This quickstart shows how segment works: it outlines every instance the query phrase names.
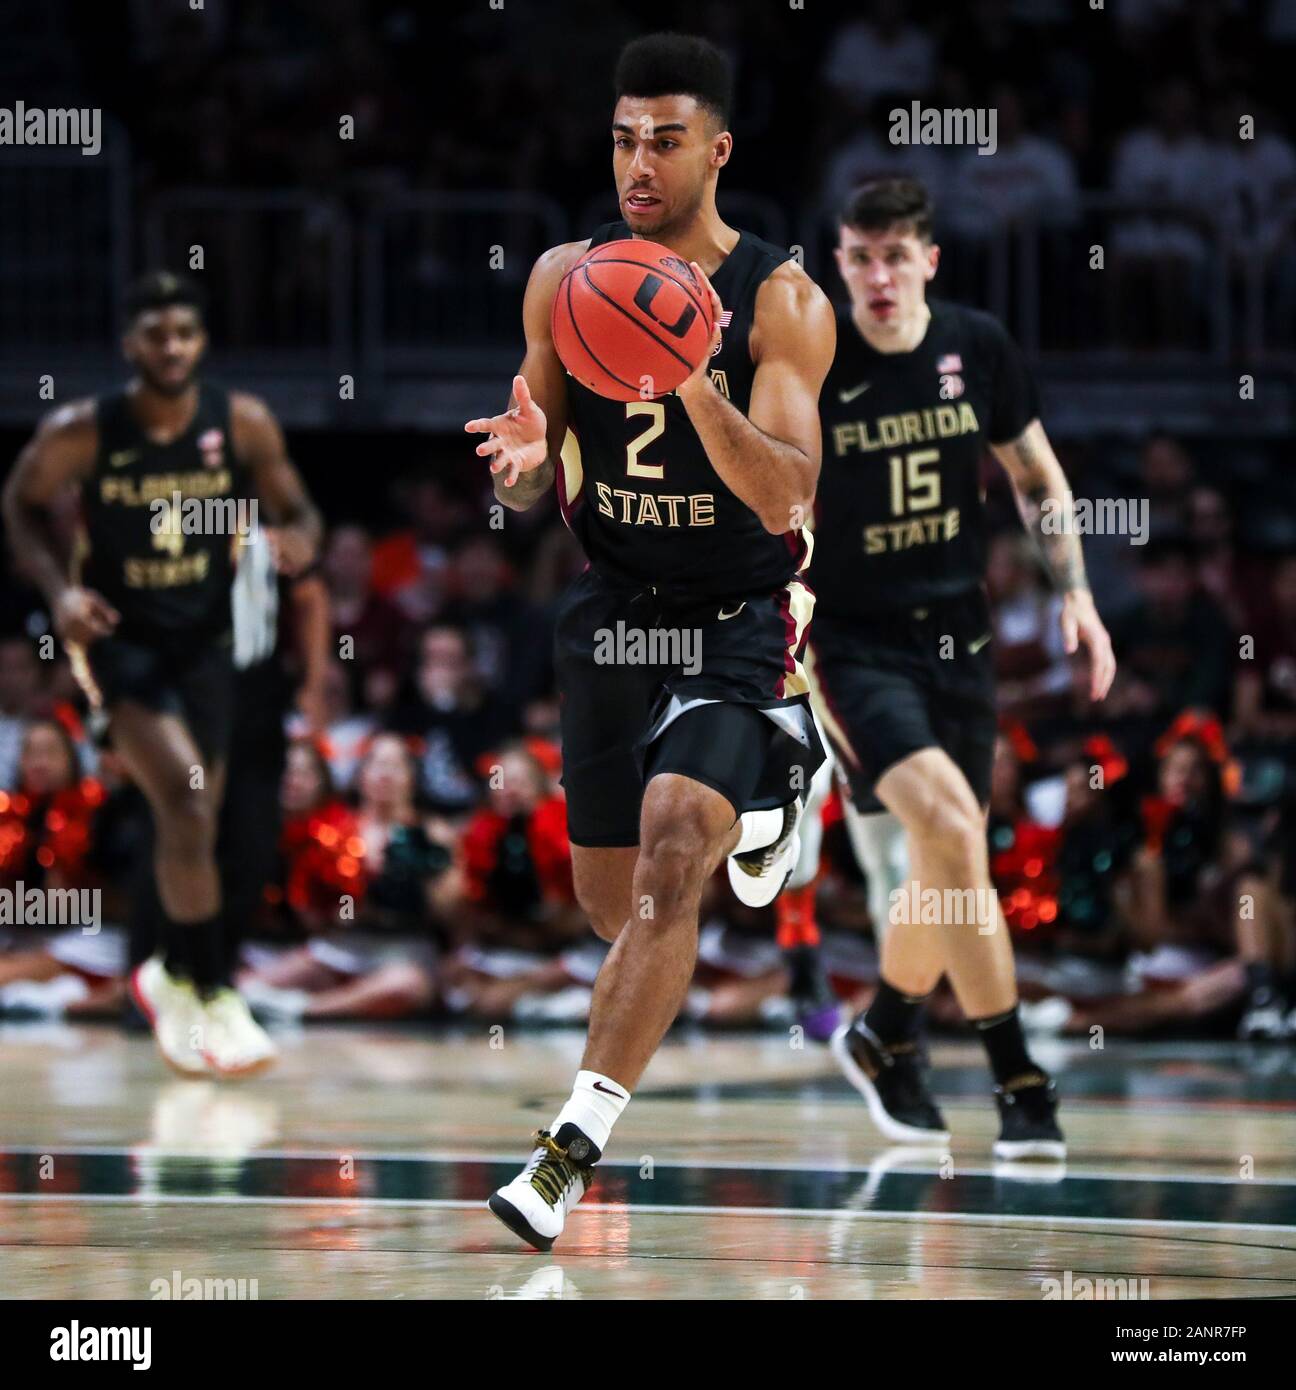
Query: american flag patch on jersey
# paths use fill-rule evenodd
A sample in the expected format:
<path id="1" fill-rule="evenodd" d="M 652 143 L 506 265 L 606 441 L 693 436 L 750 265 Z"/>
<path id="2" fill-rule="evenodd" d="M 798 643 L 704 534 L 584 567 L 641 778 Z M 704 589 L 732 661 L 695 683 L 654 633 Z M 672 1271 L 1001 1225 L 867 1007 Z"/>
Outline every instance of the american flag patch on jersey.
<path id="1" fill-rule="evenodd" d="M 936 370 L 940 373 L 957 373 L 963 370 L 960 353 L 950 353 L 941 357 L 936 364 Z"/>
<path id="2" fill-rule="evenodd" d="M 722 311 L 719 317 L 719 325 L 722 329 L 729 326 L 732 318 L 733 311 Z"/>

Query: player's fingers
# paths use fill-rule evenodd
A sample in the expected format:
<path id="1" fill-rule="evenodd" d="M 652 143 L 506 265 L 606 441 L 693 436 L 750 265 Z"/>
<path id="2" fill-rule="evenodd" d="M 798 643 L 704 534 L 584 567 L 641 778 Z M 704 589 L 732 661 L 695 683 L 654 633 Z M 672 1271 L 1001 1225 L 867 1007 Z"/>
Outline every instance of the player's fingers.
<path id="1" fill-rule="evenodd" d="M 504 447 L 503 441 L 496 435 L 492 435 L 488 439 L 477 446 L 474 451 L 480 458 L 496 454 Z"/>
<path id="2" fill-rule="evenodd" d="M 513 395 L 518 407 L 525 410 L 533 401 L 527 384 L 523 375 L 519 374 L 514 377 L 513 384 Z"/>
<path id="3" fill-rule="evenodd" d="M 505 486 L 512 487 L 516 482 L 521 470 L 520 461 L 514 456 L 509 462 L 508 468 L 509 470 L 505 480 Z"/>

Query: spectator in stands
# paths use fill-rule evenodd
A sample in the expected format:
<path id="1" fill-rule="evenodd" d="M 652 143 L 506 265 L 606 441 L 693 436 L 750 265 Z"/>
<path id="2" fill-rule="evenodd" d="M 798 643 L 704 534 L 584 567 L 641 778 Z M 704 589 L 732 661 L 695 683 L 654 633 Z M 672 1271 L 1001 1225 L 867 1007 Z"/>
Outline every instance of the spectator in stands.
<path id="1" fill-rule="evenodd" d="M 371 710 L 387 709 L 394 699 L 414 646 L 412 625 L 396 605 L 375 590 L 373 582 L 373 554 L 369 537 L 363 526 L 342 524 L 332 531 L 326 545 L 323 563 L 335 636 L 334 652 L 348 651 L 346 670 L 353 680 L 352 700 Z"/>
<path id="2" fill-rule="evenodd" d="M 989 105 L 997 112 L 997 149 L 990 155 L 971 147 L 960 150 L 956 162 L 950 201 L 950 224 L 961 237 L 979 240 L 1001 237 L 1016 225 L 1063 226 L 1075 221 L 1078 211 L 1078 192 L 1075 171 L 1066 150 L 1053 140 L 1031 133 L 1027 128 L 1022 96 L 1016 87 L 1001 82 L 991 89 Z"/>
<path id="3" fill-rule="evenodd" d="M 402 481 L 394 491 L 401 516 L 408 517 L 411 525 L 385 535 L 374 547 L 373 583 L 378 592 L 395 603 L 410 620 L 421 625 L 438 617 L 444 604 L 445 572 L 453 539 L 467 531 L 475 519 L 465 502 L 450 495 L 437 479 L 425 475 Z"/>
<path id="4" fill-rule="evenodd" d="M 422 633 L 416 669 L 390 719 L 390 727 L 423 742 L 421 768 L 425 795 L 435 808 L 447 814 L 460 814 L 471 809 L 481 797 L 474 771 L 479 756 L 516 731 L 516 711 L 490 696 L 484 687 L 467 634 L 461 628 L 438 624 Z"/>
<path id="5" fill-rule="evenodd" d="M 443 998 L 452 1012 L 466 1011 L 482 1016 L 560 1017 L 568 1020 L 587 1016 L 591 985 L 607 946 L 594 937 L 575 899 L 564 800 L 553 784 L 559 767 L 557 749 L 530 739 L 489 755 L 488 800 L 472 817 L 459 844 L 449 931 L 458 948 L 443 966 Z"/>
<path id="6" fill-rule="evenodd" d="M 323 677 L 322 686 L 324 727 L 322 744 L 333 784 L 343 790 L 350 790 L 362 754 L 377 726 L 374 716 L 354 710 L 347 662 L 335 660 L 328 664 Z M 310 737 L 311 732 L 305 718 L 299 714 L 289 716 L 288 727 L 290 735 L 296 738 Z"/>
<path id="7" fill-rule="evenodd" d="M 991 541 L 985 579 L 992 608 L 997 699 L 1003 716 L 1019 719 L 1033 720 L 1061 710 L 1069 702 L 1071 679 L 1068 658 L 1063 648 L 1059 621 L 1060 599 L 1043 585 L 1037 563 L 1028 550 L 1026 538 L 1018 531 L 999 532 Z"/>
<path id="8" fill-rule="evenodd" d="M 825 62 L 821 73 L 824 83 L 860 113 L 882 93 L 908 97 L 926 89 L 933 79 L 936 51 L 930 35 L 909 20 L 904 0 L 873 0 L 868 18 L 853 19 L 836 31 L 827 45 Z"/>
<path id="9" fill-rule="evenodd" d="M 261 1015 L 274 1018 L 402 1017 L 427 1010 L 434 996 L 437 960 L 430 925 L 443 906 L 440 886 L 452 859 L 448 846 L 434 838 L 433 828 L 416 804 L 417 756 L 403 739 L 393 734 L 378 734 L 368 748 L 358 776 L 359 797 L 353 825 L 341 819 L 317 826 L 316 843 L 338 858 L 333 870 L 317 863 L 312 874 L 312 896 L 327 902 L 334 882 L 357 878 L 355 892 L 339 897 L 336 918 L 308 944 L 275 957 L 252 957 L 255 963 L 238 977 L 239 988 Z M 307 794 L 300 761 L 284 787 L 294 806 Z M 343 860 L 358 859 L 358 876 Z M 326 815 L 327 800 L 316 807 L 316 816 Z M 324 795 L 326 785 L 316 771 L 316 782 Z"/>
<path id="10" fill-rule="evenodd" d="M 1208 485 L 1197 485 L 1190 492 L 1187 505 L 1188 535 L 1193 544 L 1196 559 L 1195 568 L 1198 587 L 1216 603 L 1234 631 L 1241 632 L 1246 628 L 1246 615 L 1257 579 L 1253 566 L 1244 564 L 1236 544 L 1236 522 L 1231 504 L 1222 492 Z"/>
<path id="11" fill-rule="evenodd" d="M 1219 721 L 1208 715 L 1188 712 L 1180 716 L 1157 743 L 1158 768 L 1155 793 L 1142 800 L 1143 843 L 1132 864 L 1129 937 L 1135 949 L 1127 964 L 1128 994 L 1074 1008 L 1066 1024 L 1067 1031 L 1081 1032 L 1095 1026 L 1122 1032 L 1143 1032 L 1166 1026 L 1212 1027 L 1237 1018 L 1248 984 L 1247 956 L 1255 949 L 1257 934 L 1250 923 L 1250 913 L 1267 911 L 1268 891 L 1248 844 L 1229 827 L 1225 787 L 1231 773 Z"/>
<path id="12" fill-rule="evenodd" d="M 0 789 L 15 789 L 18 783 L 19 767 L 22 744 L 29 721 L 38 713 L 42 692 L 41 669 L 32 642 L 20 635 L 0 637 Z"/>
<path id="13" fill-rule="evenodd" d="M 445 622 L 463 628 L 475 654 L 477 667 L 486 689 L 520 706 L 545 692 L 552 683 L 552 628 L 525 593 L 518 593 L 511 569 L 498 541 L 488 534 L 468 539 L 453 556 L 450 567 L 451 599 L 445 614 Z"/>
<path id="14" fill-rule="evenodd" d="M 1120 215 L 1111 237 L 1113 255 L 1107 279 L 1121 312 L 1124 341 L 1147 344 L 1147 301 L 1139 289 L 1148 285 L 1161 335 L 1155 346 L 1190 344 L 1201 290 L 1194 274 L 1205 262 L 1210 244 L 1207 229 L 1214 212 L 1212 188 L 1213 154 L 1196 127 L 1197 96 L 1191 83 L 1180 76 L 1161 80 L 1148 94 L 1149 123 L 1125 134 L 1116 146 L 1112 176 L 1113 191 L 1125 199 L 1152 206 L 1145 215 Z"/>
<path id="15" fill-rule="evenodd" d="M 1197 586 L 1193 568 L 1194 550 L 1185 538 L 1150 542 L 1140 553 L 1140 602 L 1112 624 L 1113 644 L 1123 676 L 1108 698 L 1109 717 L 1144 716 L 1160 729 L 1181 709 L 1191 706 L 1222 713 L 1228 710 L 1235 649 L 1233 635 L 1219 606 Z"/>
<path id="16" fill-rule="evenodd" d="M 100 882 L 94 855 L 96 817 L 104 800 L 104 789 L 95 779 L 79 777 L 77 751 L 70 733 L 55 719 L 35 719 L 26 727 L 21 746 L 16 791 L 0 793 L 0 883 L 9 892 L 44 892 L 53 909 L 49 891 L 94 890 Z M 0 928 L 0 1015 L 51 1016 L 68 1012 L 91 1013 L 114 1007 L 123 1000 L 126 959 L 126 933 L 103 922 L 100 909 L 74 926 L 55 921 L 24 929 Z"/>
<path id="17" fill-rule="evenodd" d="M 1256 608 L 1247 624 L 1239 648 L 1234 687 L 1234 729 L 1237 738 L 1269 745 L 1296 771 L 1296 554 L 1284 556 L 1274 569 L 1267 601 Z"/>

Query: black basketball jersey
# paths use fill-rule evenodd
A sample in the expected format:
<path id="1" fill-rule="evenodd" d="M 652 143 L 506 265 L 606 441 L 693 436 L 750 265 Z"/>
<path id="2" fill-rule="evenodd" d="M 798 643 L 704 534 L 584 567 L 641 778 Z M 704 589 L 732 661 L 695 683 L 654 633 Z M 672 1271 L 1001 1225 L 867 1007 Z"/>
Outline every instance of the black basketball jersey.
<path id="1" fill-rule="evenodd" d="M 809 574 L 820 616 L 847 618 L 894 611 L 957 595 L 979 585 L 985 573 L 986 539 L 980 471 L 985 444 L 1012 441 L 1039 413 L 1037 391 L 1018 348 L 998 321 L 986 313 L 935 300 L 926 334 L 913 352 L 888 354 L 875 351 L 862 336 L 847 310 L 839 314 L 836 356 L 819 399 L 823 434 L 823 460 L 815 507 L 814 560 Z"/>
<path id="2" fill-rule="evenodd" d="M 557 483 L 562 512 L 596 570 L 615 582 L 653 589 L 666 601 L 681 604 L 730 600 L 777 591 L 803 566 L 809 550 L 802 532 L 770 535 L 754 512 L 731 492 L 713 468 L 681 402 L 675 394 L 625 403 L 599 397 L 568 374 L 569 430 Z M 721 345 L 709 368 L 717 388 L 746 415 L 755 371 L 748 344 L 759 285 L 792 254 L 743 231 L 730 254 L 710 278 L 723 306 Z M 623 221 L 600 226 L 591 239 L 591 247 L 632 235 Z"/>
<path id="3" fill-rule="evenodd" d="M 83 539 L 81 581 L 100 593 L 122 614 L 118 633 L 140 640 L 173 636 L 204 638 L 222 635 L 231 629 L 231 593 L 239 528 L 249 529 L 244 470 L 233 455 L 228 392 L 203 384 L 192 422 L 180 436 L 166 446 L 151 442 L 133 414 L 125 389 L 96 400 L 99 445 L 93 473 L 82 484 Z"/>

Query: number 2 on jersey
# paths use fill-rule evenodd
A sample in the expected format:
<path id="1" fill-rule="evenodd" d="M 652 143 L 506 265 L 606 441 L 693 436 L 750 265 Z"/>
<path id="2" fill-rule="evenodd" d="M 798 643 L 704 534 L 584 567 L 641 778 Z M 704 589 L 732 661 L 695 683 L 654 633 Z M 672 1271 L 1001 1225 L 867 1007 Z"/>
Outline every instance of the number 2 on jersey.
<path id="1" fill-rule="evenodd" d="M 651 417 L 648 425 L 638 436 L 627 444 L 627 475 L 658 479 L 664 478 L 664 464 L 642 464 L 637 461 L 640 451 L 659 437 L 665 430 L 665 403 L 653 401 L 638 401 L 626 403 L 626 420 L 637 415 L 647 415 Z"/>

